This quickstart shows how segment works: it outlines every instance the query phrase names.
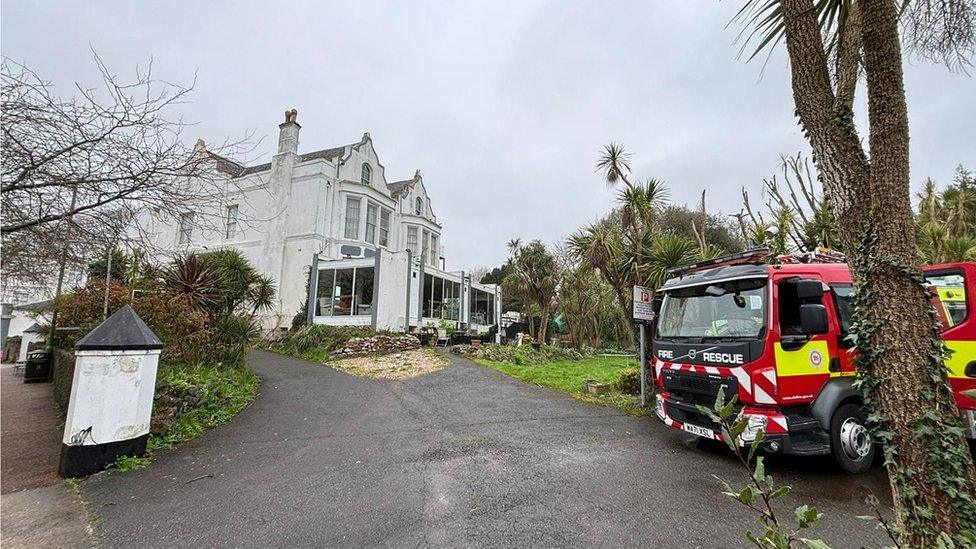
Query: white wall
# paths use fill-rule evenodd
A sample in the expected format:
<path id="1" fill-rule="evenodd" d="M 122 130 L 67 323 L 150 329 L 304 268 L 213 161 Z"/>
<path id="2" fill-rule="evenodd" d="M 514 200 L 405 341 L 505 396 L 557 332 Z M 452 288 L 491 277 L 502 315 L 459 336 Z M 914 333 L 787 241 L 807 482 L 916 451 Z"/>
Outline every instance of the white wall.
<path id="1" fill-rule="evenodd" d="M 386 252 L 379 255 L 379 267 L 378 292 L 374 296 L 374 306 L 376 306 L 376 329 L 382 330 L 399 331 L 404 329 L 406 320 L 408 274 L 410 269 L 407 251 L 400 252 Z M 411 285 L 414 279 L 410 278 Z"/>

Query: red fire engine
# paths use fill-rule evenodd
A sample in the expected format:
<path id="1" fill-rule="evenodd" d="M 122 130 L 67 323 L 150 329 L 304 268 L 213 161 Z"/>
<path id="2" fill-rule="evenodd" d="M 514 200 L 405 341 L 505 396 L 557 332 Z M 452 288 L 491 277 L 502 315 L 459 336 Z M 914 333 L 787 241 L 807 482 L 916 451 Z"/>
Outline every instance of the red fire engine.
<path id="1" fill-rule="evenodd" d="M 656 414 L 668 426 L 719 441 L 722 435 L 709 418 L 699 412 L 698 405 L 712 406 L 721 387 L 727 396 L 735 395 L 749 424 L 740 441 L 748 445 L 760 429 L 764 430 L 763 452 L 802 455 L 831 455 L 843 471 L 859 474 L 870 467 L 876 451 L 867 432 L 860 393 L 852 387 L 854 372 L 852 350 L 846 338 L 850 328 L 852 279 L 842 255 L 829 252 L 779 258 L 779 264 L 765 264 L 768 251 L 756 250 L 678 269 L 659 291 L 660 308 L 653 342 L 651 364 L 657 388 Z M 944 323 L 944 339 L 953 352 L 948 362 L 950 383 L 960 409 L 967 438 L 976 439 L 976 402 L 962 393 L 976 389 L 976 315 L 968 314 L 976 305 L 976 263 L 968 262 L 925 267 L 926 280 L 937 290 L 936 304 Z"/>

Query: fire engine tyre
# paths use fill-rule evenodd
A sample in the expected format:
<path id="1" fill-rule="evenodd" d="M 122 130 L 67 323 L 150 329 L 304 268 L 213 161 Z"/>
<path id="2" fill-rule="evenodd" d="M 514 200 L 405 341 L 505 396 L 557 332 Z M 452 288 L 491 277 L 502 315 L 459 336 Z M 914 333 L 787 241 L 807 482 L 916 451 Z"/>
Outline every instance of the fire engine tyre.
<path id="1" fill-rule="evenodd" d="M 839 467 L 847 474 L 858 474 L 863 473 L 870 469 L 873 463 L 875 455 L 875 446 L 872 442 L 866 427 L 865 415 L 860 406 L 853 404 L 845 404 L 836 410 L 831 421 L 830 439 L 833 458 Z"/>

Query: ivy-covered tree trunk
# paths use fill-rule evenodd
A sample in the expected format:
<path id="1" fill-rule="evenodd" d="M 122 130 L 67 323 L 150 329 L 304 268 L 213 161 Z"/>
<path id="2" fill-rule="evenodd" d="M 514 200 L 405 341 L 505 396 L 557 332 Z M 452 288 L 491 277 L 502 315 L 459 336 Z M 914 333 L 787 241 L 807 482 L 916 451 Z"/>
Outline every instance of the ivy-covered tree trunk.
<path id="1" fill-rule="evenodd" d="M 961 434 L 959 414 L 948 387 L 937 321 L 918 269 L 918 251 L 910 202 L 908 121 L 903 79 L 896 4 L 890 0 L 861 0 L 856 3 L 867 86 L 870 132 L 870 162 L 864 153 L 852 117 L 853 90 L 850 85 L 851 66 L 837 66 L 839 90 L 833 90 L 827 59 L 812 0 L 782 0 L 796 107 L 839 224 L 839 236 L 852 257 L 853 276 L 859 289 L 855 310 L 860 382 L 875 428 L 875 435 L 884 445 L 900 540 L 903 546 L 935 546 L 940 531 L 952 535 L 976 528 L 976 477 L 971 456 Z M 845 40 L 856 38 L 856 33 L 845 33 Z"/>

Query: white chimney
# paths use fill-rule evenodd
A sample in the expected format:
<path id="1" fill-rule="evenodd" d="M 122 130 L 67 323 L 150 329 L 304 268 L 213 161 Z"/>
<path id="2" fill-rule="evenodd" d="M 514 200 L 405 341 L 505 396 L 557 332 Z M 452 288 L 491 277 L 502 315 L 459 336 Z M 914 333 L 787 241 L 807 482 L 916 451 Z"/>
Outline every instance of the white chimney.
<path id="1" fill-rule="evenodd" d="M 297 116 L 298 112 L 295 108 L 285 112 L 285 121 L 279 125 L 280 132 L 279 135 L 278 154 L 287 153 L 297 154 L 298 148 L 300 126 L 297 122 Z"/>

